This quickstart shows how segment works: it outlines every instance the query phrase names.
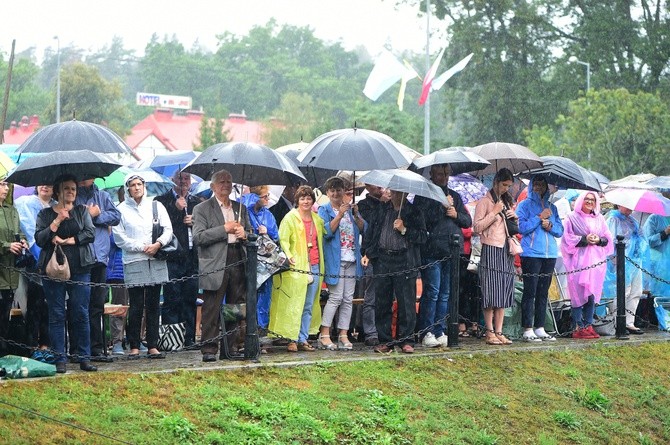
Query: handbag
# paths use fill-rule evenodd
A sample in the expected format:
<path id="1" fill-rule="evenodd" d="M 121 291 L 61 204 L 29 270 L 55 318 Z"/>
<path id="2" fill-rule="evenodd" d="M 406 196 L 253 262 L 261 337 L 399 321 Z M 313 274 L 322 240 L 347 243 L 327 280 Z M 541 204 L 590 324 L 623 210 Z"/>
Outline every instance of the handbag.
<path id="1" fill-rule="evenodd" d="M 266 234 L 260 234 L 257 240 L 258 247 L 257 256 L 257 289 L 274 274 L 282 272 L 289 269 L 288 259 L 285 253 L 281 250 L 280 246 L 276 243 Z"/>
<path id="2" fill-rule="evenodd" d="M 481 243 L 477 242 L 478 243 L 471 243 L 471 252 L 468 265 L 467 264 L 467 269 L 469 272 L 478 273 L 478 268 L 480 263 L 481 257 Z"/>
<path id="3" fill-rule="evenodd" d="M 507 239 L 508 251 L 510 255 L 515 256 L 523 253 L 523 249 L 520 244 L 519 240 L 514 236 L 510 235 L 507 225 L 505 225 L 505 230 L 507 235 Z M 510 221 L 507 218 L 506 221 Z"/>
<path id="4" fill-rule="evenodd" d="M 48 277 L 60 280 L 70 280 L 70 270 L 67 258 L 60 245 L 56 245 L 52 254 L 45 268 L 45 272 Z"/>
<path id="5" fill-rule="evenodd" d="M 185 323 L 181 323 L 162 325 L 159 326 L 159 339 L 157 344 L 157 348 L 162 351 L 174 351 L 182 349 L 184 347 L 185 339 Z"/>
<path id="6" fill-rule="evenodd" d="M 159 260 L 168 260 L 178 252 L 180 247 L 177 239 L 173 234 L 170 240 L 157 251 L 153 258 Z M 152 242 L 155 243 L 157 239 L 163 234 L 163 228 L 160 224 L 158 217 L 157 205 L 157 201 L 152 201 L 153 216 L 152 235 Z"/>

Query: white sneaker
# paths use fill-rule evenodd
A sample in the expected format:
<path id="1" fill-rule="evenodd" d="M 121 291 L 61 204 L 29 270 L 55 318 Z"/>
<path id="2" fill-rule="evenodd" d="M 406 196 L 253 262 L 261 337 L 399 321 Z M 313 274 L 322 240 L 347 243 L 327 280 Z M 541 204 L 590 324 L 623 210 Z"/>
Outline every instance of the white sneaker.
<path id="1" fill-rule="evenodd" d="M 534 335 L 542 341 L 556 341 L 555 337 L 548 334 L 543 327 L 534 330 Z"/>
<path id="2" fill-rule="evenodd" d="M 423 346 L 427 348 L 432 348 L 441 346 L 441 344 L 435 337 L 433 333 L 429 332 L 424 336 L 422 343 Z"/>
<path id="3" fill-rule="evenodd" d="M 525 330 L 523 334 L 522 340 L 525 342 L 541 342 L 542 340 L 538 337 L 537 337 L 533 331 L 534 330 Z"/>
<path id="4" fill-rule="evenodd" d="M 448 346 L 448 337 L 446 334 L 442 334 L 439 338 L 438 336 L 436 340 L 440 345 L 442 347 L 447 348 Z"/>

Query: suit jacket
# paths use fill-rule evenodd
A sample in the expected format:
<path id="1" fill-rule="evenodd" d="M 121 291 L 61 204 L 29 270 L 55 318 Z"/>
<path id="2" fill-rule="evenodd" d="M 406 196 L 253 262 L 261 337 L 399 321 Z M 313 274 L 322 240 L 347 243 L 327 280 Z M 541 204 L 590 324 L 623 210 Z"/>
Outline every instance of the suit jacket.
<path id="1" fill-rule="evenodd" d="M 277 226 L 280 226 L 282 220 L 288 213 L 292 208 L 287 205 L 285 199 L 282 197 L 280 197 L 277 203 L 271 207 L 269 209 L 272 214 L 275 218 Z"/>
<path id="2" fill-rule="evenodd" d="M 164 194 L 156 197 L 155 200 L 162 203 L 166 209 L 172 224 L 173 232 L 178 240 L 180 248 L 180 254 L 168 260 L 179 262 L 186 261 L 188 257 L 189 243 L 188 226 L 182 222 L 186 212 L 193 215 L 193 210 L 196 205 L 200 203 L 198 199 L 190 194 L 186 196 L 187 206 L 185 210 L 177 210 L 176 203 L 177 197 L 172 189 Z"/>
<path id="3" fill-rule="evenodd" d="M 199 280 L 199 287 L 205 290 L 215 291 L 219 289 L 223 281 L 227 257 L 228 241 L 228 235 L 224 227 L 224 219 L 216 197 L 214 196 L 194 207 L 193 214 L 193 241 L 199 252 L 199 272 L 206 275 L 201 276 Z M 237 202 L 232 201 L 232 206 L 236 219 L 241 214 L 241 223 L 247 232 L 252 231 L 246 207 Z M 244 254 L 246 258 L 246 248 L 244 247 Z"/>

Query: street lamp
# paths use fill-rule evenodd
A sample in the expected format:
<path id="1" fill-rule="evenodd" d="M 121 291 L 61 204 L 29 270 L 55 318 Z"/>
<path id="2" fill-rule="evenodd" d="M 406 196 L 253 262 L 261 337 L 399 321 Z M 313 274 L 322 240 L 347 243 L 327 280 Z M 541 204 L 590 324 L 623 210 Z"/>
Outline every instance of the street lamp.
<path id="1" fill-rule="evenodd" d="M 575 56 L 572 56 L 567 60 L 571 63 L 577 63 L 586 66 L 586 91 L 588 94 L 588 92 L 590 88 L 590 63 L 581 61 Z"/>
<path id="2" fill-rule="evenodd" d="M 60 41 L 58 35 L 53 37 L 57 42 L 57 87 L 56 110 L 56 122 L 60 124 L 60 101 L 61 103 L 60 96 Z"/>

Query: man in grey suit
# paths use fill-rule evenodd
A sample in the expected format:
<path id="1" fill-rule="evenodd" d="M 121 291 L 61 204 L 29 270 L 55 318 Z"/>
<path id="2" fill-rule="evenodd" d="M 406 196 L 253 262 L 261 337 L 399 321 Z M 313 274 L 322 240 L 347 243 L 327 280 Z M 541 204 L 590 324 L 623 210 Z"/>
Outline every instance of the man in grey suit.
<path id="1" fill-rule="evenodd" d="M 237 304 L 245 302 L 246 290 L 245 268 L 246 250 L 244 243 L 251 228 L 246 207 L 230 200 L 232 189 L 232 176 L 227 170 L 221 170 L 214 173 L 211 179 L 211 187 L 213 194 L 211 198 L 195 206 L 193 213 L 193 241 L 199 252 L 199 269 L 200 273 L 199 286 L 204 290 L 201 323 L 203 341 L 215 338 L 219 335 L 221 304 L 225 294 L 227 304 Z M 208 341 L 201 348 L 203 362 L 214 362 L 217 358 L 218 342 Z M 227 340 L 230 347 L 233 341 Z M 234 327 L 226 325 L 227 330 Z M 237 263 L 234 267 L 225 267 Z"/>

